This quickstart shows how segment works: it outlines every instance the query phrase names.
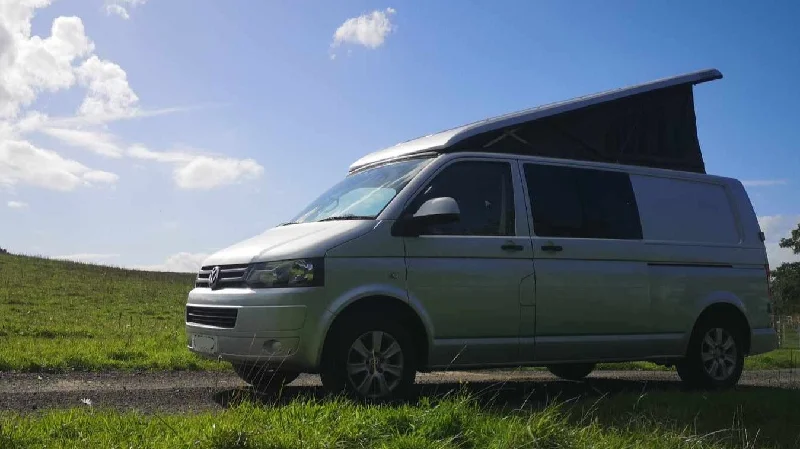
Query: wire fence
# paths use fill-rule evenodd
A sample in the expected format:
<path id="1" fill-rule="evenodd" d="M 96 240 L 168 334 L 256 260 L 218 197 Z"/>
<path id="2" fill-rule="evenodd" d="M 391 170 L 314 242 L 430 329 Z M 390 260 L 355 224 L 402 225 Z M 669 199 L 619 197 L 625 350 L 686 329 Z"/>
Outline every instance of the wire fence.
<path id="1" fill-rule="evenodd" d="M 778 344 L 779 348 L 794 349 L 800 349 L 800 316 L 777 316 L 773 318 L 773 326 L 777 332 L 778 336 Z"/>

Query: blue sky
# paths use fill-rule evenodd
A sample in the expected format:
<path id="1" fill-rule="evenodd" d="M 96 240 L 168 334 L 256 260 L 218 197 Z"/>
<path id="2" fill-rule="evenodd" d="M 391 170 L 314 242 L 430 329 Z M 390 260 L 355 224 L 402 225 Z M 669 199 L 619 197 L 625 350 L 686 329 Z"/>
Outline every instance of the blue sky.
<path id="1" fill-rule="evenodd" d="M 771 263 L 795 259 L 774 243 L 800 221 L 798 144 L 800 59 L 798 55 L 800 3 L 790 2 L 768 6 L 752 2 L 555 2 L 509 1 L 480 5 L 476 2 L 347 1 L 321 2 L 158 0 L 56 0 L 0 1 L 0 21 L 10 38 L 0 30 L 0 245 L 14 252 L 73 258 L 126 266 L 192 270 L 203 256 L 287 220 L 345 174 L 350 163 L 366 153 L 415 137 L 478 119 L 572 97 L 710 67 L 721 70 L 725 78 L 695 88 L 699 135 L 708 172 L 745 180 L 768 239 Z M 346 22 L 365 14 L 370 20 Z"/>

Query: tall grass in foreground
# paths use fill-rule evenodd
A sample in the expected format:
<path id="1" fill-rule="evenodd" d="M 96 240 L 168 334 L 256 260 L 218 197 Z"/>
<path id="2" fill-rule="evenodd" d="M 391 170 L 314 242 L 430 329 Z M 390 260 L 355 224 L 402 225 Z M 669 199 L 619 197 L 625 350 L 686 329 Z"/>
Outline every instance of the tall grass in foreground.
<path id="1" fill-rule="evenodd" d="M 32 416 L 0 414 L 0 447 L 5 449 L 40 448 L 198 448 L 217 449 L 240 448 L 507 448 L 693 448 L 797 447 L 800 415 L 796 408 L 785 408 L 778 396 L 768 395 L 780 403 L 771 409 L 762 397 L 743 392 L 710 395 L 655 394 L 646 396 L 624 395 L 592 402 L 555 403 L 543 408 L 522 410 L 497 408 L 461 394 L 438 402 L 424 397 L 420 403 L 401 405 L 362 405 L 339 399 L 324 401 L 296 399 L 287 404 L 265 407 L 246 402 L 220 412 L 191 415 L 145 415 L 83 408 L 64 411 L 48 411 Z"/>

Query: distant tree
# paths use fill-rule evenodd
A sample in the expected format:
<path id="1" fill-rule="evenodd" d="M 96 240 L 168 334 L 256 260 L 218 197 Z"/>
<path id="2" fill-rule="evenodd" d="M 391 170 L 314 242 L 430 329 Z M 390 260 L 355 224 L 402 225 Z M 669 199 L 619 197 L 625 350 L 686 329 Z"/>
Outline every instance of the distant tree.
<path id="1" fill-rule="evenodd" d="M 780 314 L 791 314 L 800 313 L 800 262 L 792 262 L 790 263 L 784 263 L 771 272 L 771 285 L 776 312 Z M 779 243 L 779 247 L 791 249 L 794 254 L 800 254 L 800 223 L 797 228 L 791 231 L 790 237 L 781 239 Z"/>
<path id="2" fill-rule="evenodd" d="M 800 254 L 800 224 L 798 224 L 797 228 L 791 231 L 791 236 L 788 238 L 782 238 L 779 243 L 779 247 L 792 249 L 794 254 Z"/>
<path id="3" fill-rule="evenodd" d="M 800 313 L 800 262 L 795 262 L 791 263 L 784 263 L 771 272 L 771 286 L 774 305 L 776 313 L 781 315 L 794 314 Z"/>
<path id="4" fill-rule="evenodd" d="M 0 254 L 8 254 L 8 251 L 5 249 L 1 247 L 0 248 Z"/>

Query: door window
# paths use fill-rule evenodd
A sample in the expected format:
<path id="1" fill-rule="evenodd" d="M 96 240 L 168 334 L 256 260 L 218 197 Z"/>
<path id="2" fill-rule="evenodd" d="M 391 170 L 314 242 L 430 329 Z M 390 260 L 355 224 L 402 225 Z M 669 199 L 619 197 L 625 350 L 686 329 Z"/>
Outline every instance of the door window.
<path id="1" fill-rule="evenodd" d="M 442 170 L 422 192 L 412 202 L 407 210 L 407 214 L 412 214 L 427 200 L 439 197 L 452 197 L 457 203 L 460 210 L 460 221 L 444 225 L 431 226 L 422 233 L 426 235 L 498 236 L 510 236 L 515 235 L 514 195 L 510 163 L 501 162 L 465 161 L 455 163 Z"/>
<path id="2" fill-rule="evenodd" d="M 628 173 L 620 172 L 538 164 L 525 164 L 524 168 L 531 204 L 535 235 L 546 237 L 564 237 L 610 239 L 643 239 L 637 204 Z"/>

